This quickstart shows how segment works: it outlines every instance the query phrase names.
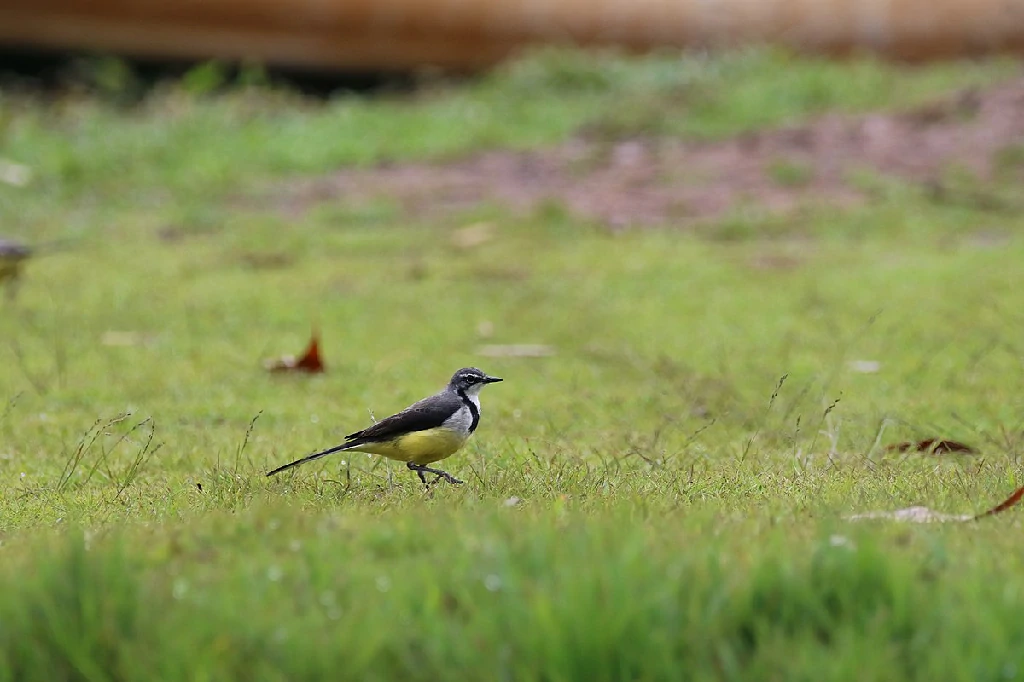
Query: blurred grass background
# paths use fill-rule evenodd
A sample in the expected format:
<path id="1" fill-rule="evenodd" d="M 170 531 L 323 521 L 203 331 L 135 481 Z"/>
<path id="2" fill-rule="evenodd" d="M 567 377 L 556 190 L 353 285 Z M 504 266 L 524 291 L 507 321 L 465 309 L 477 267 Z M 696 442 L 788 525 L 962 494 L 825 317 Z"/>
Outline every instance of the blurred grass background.
<path id="1" fill-rule="evenodd" d="M 1021 574 L 1014 513 L 976 524 L 920 527 L 851 524 L 843 514 L 921 504 L 956 513 L 984 509 L 1018 486 L 1021 449 L 1021 212 L 943 201 L 888 177 L 868 204 L 783 218 L 740 213 L 697 230 L 648 229 L 614 232 L 572 215 L 556 202 L 522 215 L 492 204 L 446 218 L 407 215 L 397 205 L 323 200 L 296 209 L 283 198 L 290 183 L 345 167 L 458 157 L 482 149 L 539 147 L 587 130 L 609 135 L 712 139 L 806 120 L 825 111 L 895 110 L 1019 76 L 1019 63 L 995 60 L 900 68 L 867 59 L 833 62 L 755 50 L 710 57 L 666 53 L 643 58 L 544 51 L 477 81 L 380 96 L 345 95 L 326 101 L 201 71 L 123 101 L 131 74 L 115 77 L 106 94 L 0 91 L 0 156 L 32 169 L 27 186 L 0 185 L 3 234 L 31 243 L 70 236 L 70 247 L 31 261 L 17 298 L 0 309 L 0 452 L 3 609 L 0 674 L 12 679 L 530 679 L 980 679 L 1018 679 L 1022 671 Z M 475 364 L 507 381 L 484 392 L 482 428 L 448 468 L 468 484 L 424 494 L 405 468 L 364 455 L 331 457 L 269 481 L 262 474 L 438 389 L 456 368 Z M 321 329 L 327 374 L 315 377 L 267 375 L 260 359 L 301 350 L 313 325 Z M 931 436 L 969 441 L 980 454 L 960 458 L 888 453 L 886 443 Z M 1019 158 L 1010 144 L 1002 155 L 1007 172 L 971 182 L 1003 196 L 1019 195 Z M 547 343 L 556 354 L 541 358 L 481 357 L 479 345 Z M 488 242 L 459 247 L 456 231 L 481 220 L 495 226 Z"/>

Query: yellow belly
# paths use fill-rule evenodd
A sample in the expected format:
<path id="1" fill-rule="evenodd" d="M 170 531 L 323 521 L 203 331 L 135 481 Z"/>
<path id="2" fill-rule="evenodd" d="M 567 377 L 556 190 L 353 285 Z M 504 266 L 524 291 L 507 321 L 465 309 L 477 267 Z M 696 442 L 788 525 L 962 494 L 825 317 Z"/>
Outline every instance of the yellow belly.
<path id="1" fill-rule="evenodd" d="M 456 431 L 444 428 L 436 428 L 427 430 L 412 432 L 387 442 L 367 444 L 352 449 L 358 451 L 381 455 L 391 459 L 425 465 L 447 458 L 463 446 L 469 436 Z"/>

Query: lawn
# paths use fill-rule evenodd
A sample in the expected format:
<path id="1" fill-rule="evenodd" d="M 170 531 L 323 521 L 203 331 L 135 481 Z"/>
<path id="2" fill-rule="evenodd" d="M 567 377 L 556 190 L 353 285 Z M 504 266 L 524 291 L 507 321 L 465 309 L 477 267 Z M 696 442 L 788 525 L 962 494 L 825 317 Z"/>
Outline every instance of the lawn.
<path id="1" fill-rule="evenodd" d="M 529 56 L 473 83 L 431 85 L 416 92 L 310 99 L 276 86 L 237 84 L 206 93 L 209 72 L 160 86 L 129 105 L 109 93 L 0 90 L 0 157 L 32 169 L 28 185 L 0 184 L 1 235 L 31 243 L 70 240 L 29 263 L 17 296 L 0 310 L 0 678 L 15 680 L 285 680 L 1024 679 L 1024 565 L 1016 510 L 977 522 L 936 524 L 850 521 L 849 514 L 922 505 L 948 513 L 981 512 L 1019 486 L 1024 445 L 1024 210 L 1020 146 L 1008 146 L 993 177 L 958 181 L 1000 201 L 940 201 L 910 182 L 874 177 L 871 201 L 780 216 L 737 212 L 699 230 L 665 227 L 612 230 L 552 202 L 523 213 L 492 203 L 447 215 L 409 213 L 393 203 L 290 198 L 295 183 L 346 168 L 457 158 L 479 150 L 540 148 L 578 133 L 714 140 L 839 112 L 894 111 L 1021 76 L 1019 64 L 997 60 L 901 68 L 861 58 L 840 63 L 756 51 L 717 56 L 588 57 L 560 51 Z M 481 428 L 443 467 L 467 483 L 424 490 L 405 466 L 363 454 L 338 454 L 269 479 L 265 471 L 321 448 L 439 388 L 461 366 L 477 366 L 506 380 L 484 390 Z M 318 328 L 327 373 L 270 375 L 261 361 L 301 349 Z M 887 445 L 931 437 L 960 440 L 978 451 L 969 455 L 892 452 Z M 547 345 L 542 358 L 487 354 L 489 345 Z M 465 229 L 483 223 L 485 238 L 466 242 Z"/>

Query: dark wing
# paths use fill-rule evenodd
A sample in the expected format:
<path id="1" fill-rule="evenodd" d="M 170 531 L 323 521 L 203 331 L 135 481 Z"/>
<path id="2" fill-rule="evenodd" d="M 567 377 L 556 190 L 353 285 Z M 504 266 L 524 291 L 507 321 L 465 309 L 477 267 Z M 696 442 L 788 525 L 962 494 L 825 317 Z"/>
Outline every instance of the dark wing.
<path id="1" fill-rule="evenodd" d="M 398 413 L 379 421 L 366 429 L 347 435 L 346 441 L 358 440 L 363 442 L 384 441 L 404 433 L 427 430 L 439 426 L 462 406 L 461 400 L 456 396 L 450 396 L 446 392 L 419 401 Z"/>

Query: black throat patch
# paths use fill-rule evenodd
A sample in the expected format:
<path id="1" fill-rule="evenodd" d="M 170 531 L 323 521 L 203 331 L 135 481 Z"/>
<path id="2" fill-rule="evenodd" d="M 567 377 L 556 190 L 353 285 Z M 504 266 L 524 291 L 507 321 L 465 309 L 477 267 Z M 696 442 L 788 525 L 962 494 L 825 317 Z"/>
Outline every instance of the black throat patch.
<path id="1" fill-rule="evenodd" d="M 458 389 L 457 394 L 470 411 L 472 419 L 469 429 L 469 433 L 473 433 L 477 427 L 479 422 L 480 416 L 479 410 L 472 400 L 471 401 L 463 389 Z"/>

